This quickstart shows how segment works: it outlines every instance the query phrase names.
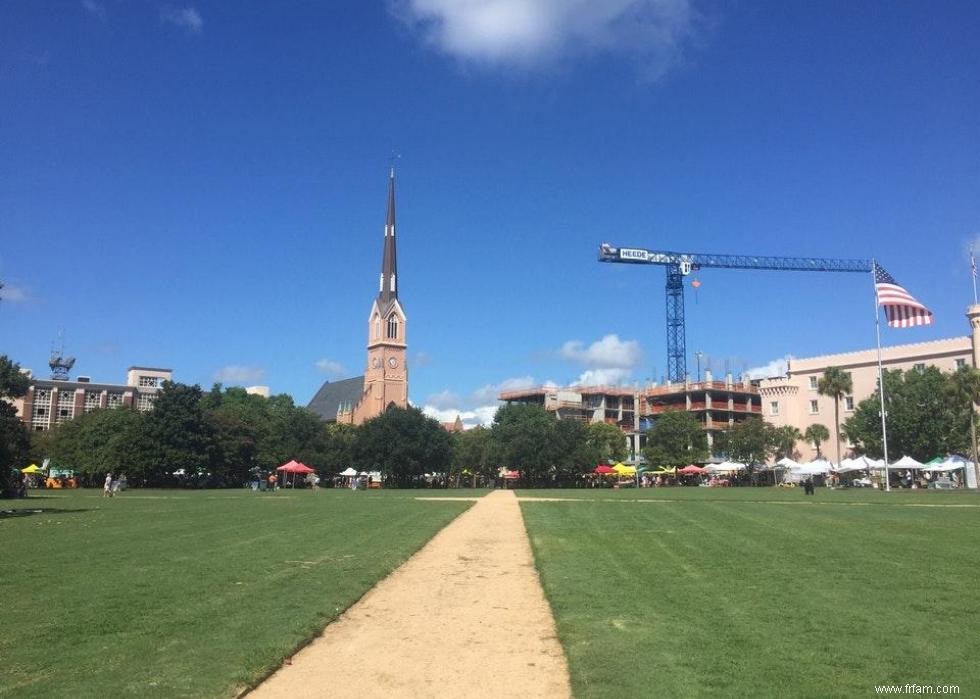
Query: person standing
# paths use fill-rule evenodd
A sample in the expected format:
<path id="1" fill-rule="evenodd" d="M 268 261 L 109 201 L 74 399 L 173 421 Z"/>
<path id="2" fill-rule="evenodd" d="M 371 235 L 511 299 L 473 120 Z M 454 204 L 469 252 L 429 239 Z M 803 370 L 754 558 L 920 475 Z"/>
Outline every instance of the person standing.
<path id="1" fill-rule="evenodd" d="M 112 473 L 107 473 L 104 485 L 103 493 L 103 497 L 112 497 Z"/>

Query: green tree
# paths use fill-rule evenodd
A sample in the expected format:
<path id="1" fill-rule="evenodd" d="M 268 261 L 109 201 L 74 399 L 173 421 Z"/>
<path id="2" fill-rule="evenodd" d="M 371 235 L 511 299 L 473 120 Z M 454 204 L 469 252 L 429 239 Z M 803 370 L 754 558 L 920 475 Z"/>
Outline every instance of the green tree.
<path id="1" fill-rule="evenodd" d="M 602 422 L 588 424 L 587 433 L 588 444 L 597 451 L 599 459 L 610 463 L 624 461 L 628 456 L 628 445 L 626 436 L 618 426 Z"/>
<path id="2" fill-rule="evenodd" d="M 421 476 L 427 472 L 448 473 L 452 457 L 450 436 L 437 421 L 424 415 L 421 411 L 413 407 L 405 408 L 391 407 L 379 416 L 366 422 L 358 428 L 353 447 L 354 459 L 360 470 L 380 470 L 386 483 L 400 487 L 417 486 L 421 484 Z"/>
<path id="3" fill-rule="evenodd" d="M 211 432 L 201 404 L 202 392 L 199 386 L 192 386 L 166 381 L 157 395 L 153 410 L 146 415 L 147 462 L 145 471 L 149 485 L 158 485 L 172 481 L 172 473 L 182 472 L 199 482 L 205 477 L 210 462 Z"/>
<path id="4" fill-rule="evenodd" d="M 733 426 L 727 433 L 727 449 L 729 457 L 738 462 L 746 464 L 749 475 L 753 472 L 756 465 L 765 463 L 772 454 L 780 440 L 775 428 L 758 417 L 749 417 Z"/>
<path id="5" fill-rule="evenodd" d="M 889 452 L 890 459 L 906 454 L 921 461 L 926 461 L 938 455 L 948 453 L 956 447 L 956 435 L 967 432 L 968 424 L 964 421 L 961 427 L 956 427 L 956 414 L 948 398 L 949 377 L 935 367 L 928 367 L 923 370 L 899 371 L 885 371 L 884 376 Z M 853 413 L 844 424 L 844 432 L 859 452 L 878 458 L 883 457 L 883 447 L 880 408 L 880 395 L 877 389 L 872 396 L 860 402 Z"/>
<path id="6" fill-rule="evenodd" d="M 841 399 L 853 391 L 853 385 L 851 375 L 838 367 L 830 367 L 825 370 L 823 376 L 819 379 L 817 389 L 819 394 L 834 398 L 835 416 L 834 426 L 835 430 L 837 464 L 841 461 L 840 445 L 840 428 L 839 407 Z"/>
<path id="7" fill-rule="evenodd" d="M 772 435 L 774 442 L 775 457 L 778 459 L 786 457 L 793 458 L 798 455 L 795 448 L 798 441 L 804 438 L 804 436 L 799 429 L 793 426 L 783 426 L 781 427 L 773 428 Z"/>
<path id="8" fill-rule="evenodd" d="M 556 420 L 553 426 L 553 434 L 550 443 L 551 449 L 548 485 L 556 486 L 565 484 L 569 485 L 578 481 L 585 472 L 591 470 L 600 458 L 598 448 L 589 442 L 589 430 L 583 423 L 572 420 Z"/>
<path id="9" fill-rule="evenodd" d="M 138 484 L 153 474 L 147 472 L 149 462 L 144 451 L 147 444 L 145 432 L 145 415 L 125 407 L 97 410 L 79 416 L 52 429 L 43 442 L 47 451 L 45 455 L 61 468 L 71 469 L 91 482 L 108 472 L 118 475 L 126 474 L 128 482 Z"/>
<path id="10" fill-rule="evenodd" d="M 478 477 L 489 480 L 495 476 L 495 469 L 491 460 L 491 430 L 478 426 L 453 435 L 453 452 L 452 473 L 459 479 L 465 471 L 470 473 L 471 483 L 475 488 Z"/>
<path id="11" fill-rule="evenodd" d="M 676 467 L 706 460 L 709 455 L 707 437 L 700 423 L 694 415 L 686 411 L 671 411 L 660 415 L 653 426 L 646 433 L 646 445 L 643 449 L 644 456 L 651 465 Z"/>
<path id="12" fill-rule="evenodd" d="M 975 468 L 978 482 L 980 482 L 980 459 L 978 455 L 976 428 L 976 413 L 977 405 L 980 401 L 980 371 L 973 367 L 963 366 L 950 376 L 947 386 L 946 394 L 951 404 L 951 409 L 957 417 L 956 423 L 969 422 L 969 436 L 968 449 L 962 451 L 969 451 Z M 958 444 L 962 440 L 956 439 L 957 435 L 952 435 L 950 441 Z"/>
<path id="13" fill-rule="evenodd" d="M 21 397 L 26 394 L 29 386 L 29 380 L 18 364 L 13 362 L 5 355 L 0 355 L 0 497 L 8 494 L 13 484 L 14 469 L 25 466 L 30 447 L 27 429 L 17 416 L 14 406 L 5 399 L 13 399 Z"/>
<path id="14" fill-rule="evenodd" d="M 492 427 L 491 450 L 492 458 L 496 465 L 521 472 L 523 480 L 529 483 L 543 484 L 547 482 L 553 461 L 554 451 L 550 441 L 554 438 L 556 417 L 541 406 L 533 405 L 511 404 L 500 407 L 496 413 Z"/>
<path id="15" fill-rule="evenodd" d="M 828 429 L 822 424 L 816 423 L 807 427 L 804 433 L 804 438 L 809 442 L 813 444 L 817 451 L 818 458 L 822 458 L 821 447 L 819 445 L 829 439 L 830 435 Z"/>
<path id="16" fill-rule="evenodd" d="M 333 423 L 324 424 L 317 443 L 318 455 L 311 465 L 321 471 L 321 475 L 330 475 L 340 473 L 353 463 L 353 451 L 357 436 L 357 427 L 346 424 Z"/>

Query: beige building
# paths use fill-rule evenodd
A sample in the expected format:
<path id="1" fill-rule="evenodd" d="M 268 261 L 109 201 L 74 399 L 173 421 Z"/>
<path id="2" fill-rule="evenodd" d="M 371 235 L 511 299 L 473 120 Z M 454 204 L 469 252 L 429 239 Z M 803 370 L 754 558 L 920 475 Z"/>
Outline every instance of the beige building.
<path id="1" fill-rule="evenodd" d="M 172 370 L 146 367 L 129 367 L 125 384 L 111 384 L 93 383 L 89 377 L 80 376 L 73 380 L 44 380 L 32 379 L 26 395 L 14 402 L 19 418 L 32 431 L 46 430 L 80 415 L 95 410 L 122 406 L 144 412 L 152 409 L 156 396 L 164 381 L 172 380 Z"/>
<path id="2" fill-rule="evenodd" d="M 835 449 L 832 444 L 834 431 L 834 399 L 818 394 L 817 385 L 825 370 L 835 366 L 850 375 L 853 385 L 853 393 L 842 400 L 839 414 L 842 425 L 861 401 L 873 395 L 877 388 L 878 356 L 876 348 L 851 352 L 788 360 L 787 376 L 764 379 L 758 383 L 764 419 L 777 426 L 796 426 L 802 433 L 812 424 L 823 424 L 831 434 L 830 443 L 821 446 L 827 458 L 836 459 Z M 911 344 L 882 347 L 882 369 L 909 371 L 933 365 L 944 372 L 952 372 L 963 366 L 978 366 L 977 355 L 980 350 L 980 306 L 971 306 L 967 313 L 972 328 L 972 335 Z M 817 456 L 813 443 L 802 441 L 796 445 L 801 459 L 808 461 Z M 842 457 L 851 447 L 842 441 Z"/>

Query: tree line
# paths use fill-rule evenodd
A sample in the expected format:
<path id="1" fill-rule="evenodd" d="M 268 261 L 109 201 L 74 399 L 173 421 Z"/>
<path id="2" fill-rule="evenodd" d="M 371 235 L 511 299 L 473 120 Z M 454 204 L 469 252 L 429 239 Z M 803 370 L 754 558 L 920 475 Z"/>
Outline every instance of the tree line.
<path id="1" fill-rule="evenodd" d="M 94 482 L 109 472 L 124 473 L 131 484 L 153 486 L 184 484 L 212 487 L 241 486 L 257 472 L 269 471 L 293 458 L 304 462 L 326 477 L 352 466 L 359 471 L 380 471 L 387 485 L 407 487 L 433 482 L 463 485 L 487 484 L 497 478 L 501 468 L 519 472 L 522 486 L 574 486 L 598 463 L 626 460 L 629 455 L 627 438 L 617 425 L 556 419 L 555 414 L 537 405 L 506 405 L 498 409 L 492 425 L 451 434 L 416 408 L 392 409 L 359 427 L 328 423 L 284 394 L 266 398 L 218 385 L 205 392 L 200 387 L 168 382 L 159 390 L 153 411 L 142 413 L 125 408 L 94 410 L 43 432 L 28 432 L 7 400 L 0 400 L 0 465 L 22 465 L 47 459 Z M 921 370 L 884 372 L 890 455 L 907 454 L 922 461 L 946 453 L 972 453 L 973 404 L 980 396 L 980 371 L 966 367 L 950 375 L 931 367 Z M 643 457 L 652 466 L 683 466 L 721 455 L 752 467 L 774 458 L 795 457 L 795 443 L 804 438 L 820 447 L 831 435 L 824 425 L 811 425 L 804 434 L 793 426 L 775 427 L 755 416 L 719 433 L 710 449 L 705 431 L 693 413 L 678 411 L 662 414 L 644 437 Z M 857 452 L 877 458 L 883 453 L 878 392 L 861 402 L 836 432 L 851 442 Z M 11 399 L 25 394 L 29 381 L 9 358 L 0 356 L 0 397 Z M 849 375 L 829 369 L 820 383 L 821 392 L 840 400 L 851 391 Z M 0 468 L 0 492 L 10 477 L 9 468 Z"/>

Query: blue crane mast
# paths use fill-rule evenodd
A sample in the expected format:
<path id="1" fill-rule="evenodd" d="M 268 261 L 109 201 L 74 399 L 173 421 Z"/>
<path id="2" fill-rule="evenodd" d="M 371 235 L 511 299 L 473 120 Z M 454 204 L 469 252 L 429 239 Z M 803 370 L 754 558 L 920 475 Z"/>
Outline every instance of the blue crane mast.
<path id="1" fill-rule="evenodd" d="M 824 272 L 871 272 L 873 261 L 865 259 L 848 259 L 709 254 L 656 251 L 639 248 L 623 248 L 604 243 L 599 246 L 599 262 L 658 265 L 666 268 L 666 324 L 668 381 L 681 382 L 687 378 L 686 361 L 686 339 L 683 278 L 692 272 L 708 268 Z"/>

